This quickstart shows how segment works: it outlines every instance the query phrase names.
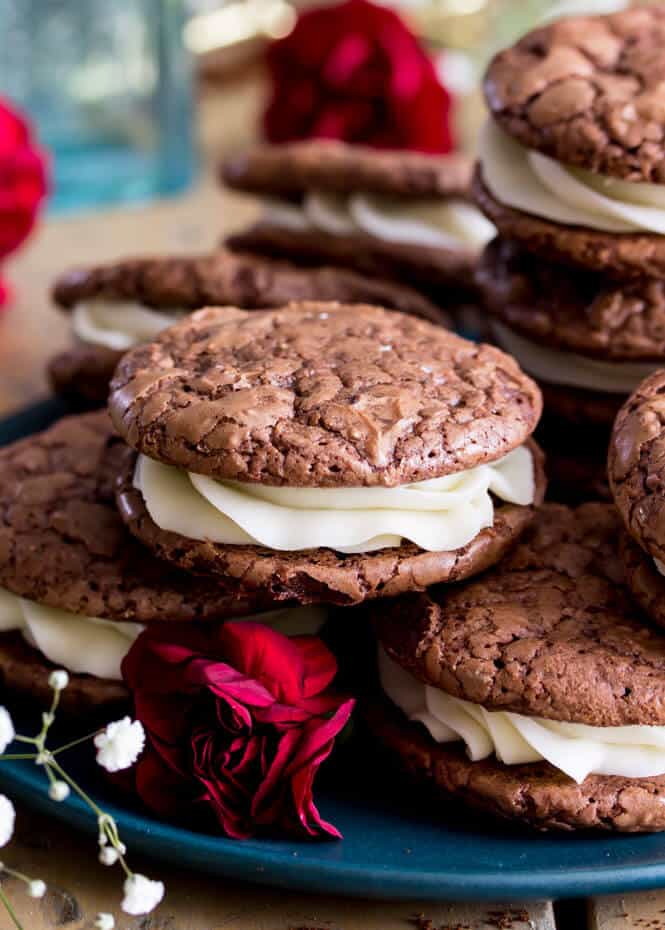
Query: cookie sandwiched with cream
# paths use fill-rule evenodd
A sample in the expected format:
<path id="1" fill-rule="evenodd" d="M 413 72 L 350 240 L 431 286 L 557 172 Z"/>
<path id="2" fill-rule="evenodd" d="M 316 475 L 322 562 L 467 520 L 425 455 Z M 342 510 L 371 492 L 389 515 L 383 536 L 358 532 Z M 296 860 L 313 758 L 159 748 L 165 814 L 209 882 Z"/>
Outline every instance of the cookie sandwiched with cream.
<path id="1" fill-rule="evenodd" d="M 629 583 L 637 600 L 654 621 L 665 627 L 665 400 L 665 370 L 659 370 L 647 378 L 627 400 L 617 416 L 611 438 L 608 457 L 608 477 L 613 497 L 631 540 L 624 544 L 623 553 Z"/>
<path id="2" fill-rule="evenodd" d="M 540 829 L 590 829 L 641 832 L 665 830 L 665 635 L 649 625 L 623 585 L 624 571 L 617 544 L 623 530 L 612 504 L 591 503 L 573 509 L 546 503 L 514 550 L 496 567 L 479 578 L 453 588 L 441 586 L 370 608 L 379 641 L 379 674 L 382 697 L 369 708 L 370 727 L 398 765 L 434 793 Z"/>
<path id="3" fill-rule="evenodd" d="M 347 605 L 468 577 L 500 559 L 530 522 L 544 491 L 542 454 L 530 438 L 541 412 L 541 392 L 514 360 L 492 346 L 474 344 L 419 318 L 371 306 L 301 301 L 269 312 L 210 308 L 198 312 L 122 358 L 111 385 L 110 415 L 127 447 L 118 488 L 119 510 L 132 532 L 157 555 L 193 572 L 215 574 L 226 587 L 305 603 L 326 602 Z"/>
<path id="4" fill-rule="evenodd" d="M 536 29 L 493 58 L 486 75 L 484 89 L 490 115 L 481 135 L 474 193 L 476 201 L 503 236 L 515 239 L 546 258 L 579 264 L 617 277 L 642 276 L 662 277 L 665 273 L 665 151 L 662 113 L 665 100 L 661 61 L 665 38 L 665 9 L 658 3 L 603 16 L 567 18 Z"/>
<path id="5" fill-rule="evenodd" d="M 286 261 L 220 249 L 205 255 L 138 258 L 68 271 L 59 277 L 53 288 L 53 298 L 59 307 L 70 314 L 75 345 L 53 358 L 49 366 L 49 375 L 54 391 L 81 405 L 102 406 L 106 403 L 109 383 L 116 365 L 126 350 L 155 336 L 193 310 L 209 305 L 237 305 L 249 309 L 270 307 L 295 299 L 311 299 L 378 302 L 387 307 L 420 316 L 448 328 L 451 319 L 444 309 L 436 306 L 415 290 L 397 283 L 371 279 L 347 269 L 329 266 L 301 268 Z"/>
<path id="6" fill-rule="evenodd" d="M 636 278 L 621 282 L 587 269 L 546 262 L 512 240 L 497 238 L 486 248 L 478 266 L 477 279 L 495 343 L 515 357 L 525 371 L 537 381 L 543 393 L 546 411 L 538 434 L 552 466 L 552 478 L 558 471 L 562 480 L 556 484 L 566 486 L 583 500 L 585 494 L 602 492 L 606 496 L 606 452 L 612 423 L 628 395 L 652 372 L 665 364 L 665 280 L 652 278 Z"/>
<path id="7" fill-rule="evenodd" d="M 144 626 L 157 623 L 210 623 L 240 618 L 273 605 L 253 597 L 251 601 L 225 596 L 216 583 L 163 566 L 128 533 L 117 513 L 113 493 L 113 463 L 107 460 L 107 445 L 114 432 L 106 411 L 63 419 L 48 430 L 0 449 L 0 676 L 2 700 L 18 699 L 50 704 L 49 675 L 54 668 L 66 668 L 70 674 L 70 685 L 62 694 L 63 710 L 69 714 L 94 714 L 124 705 L 129 700 L 119 666 Z M 289 605 L 269 615 L 269 622 L 321 622 L 313 609 L 305 618 Z"/>
<path id="8" fill-rule="evenodd" d="M 263 198 L 262 214 L 251 229 L 229 237 L 230 247 L 285 254 L 300 261 L 324 261 L 349 266 L 378 277 L 403 280 L 432 291 L 445 287 L 463 294 L 472 290 L 472 272 L 478 252 L 493 234 L 493 227 L 468 199 L 473 163 L 461 154 L 438 156 L 411 152 L 381 151 L 329 140 L 313 140 L 278 146 L 260 145 L 228 159 L 222 169 L 222 180 L 229 186 Z"/>

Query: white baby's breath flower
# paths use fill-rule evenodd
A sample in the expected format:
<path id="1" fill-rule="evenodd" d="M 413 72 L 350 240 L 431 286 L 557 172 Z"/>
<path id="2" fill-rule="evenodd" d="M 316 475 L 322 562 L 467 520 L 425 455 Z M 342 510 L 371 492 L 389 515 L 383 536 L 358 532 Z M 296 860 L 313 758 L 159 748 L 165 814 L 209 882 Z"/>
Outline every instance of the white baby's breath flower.
<path id="1" fill-rule="evenodd" d="M 106 866 L 113 866 L 119 860 L 119 852 L 111 846 L 106 845 L 101 848 L 99 854 L 99 859 L 100 863 Z"/>
<path id="2" fill-rule="evenodd" d="M 66 782 L 62 781 L 54 781 L 49 788 L 49 797 L 54 801 L 61 802 L 67 799 L 70 794 L 70 789 Z"/>
<path id="3" fill-rule="evenodd" d="M 4 795 L 0 794 L 0 847 L 7 845 L 13 836 L 15 820 L 15 810 L 11 801 Z"/>
<path id="4" fill-rule="evenodd" d="M 115 926 L 115 921 L 113 915 L 109 913 L 99 913 L 95 922 L 94 925 L 95 930 L 114 930 Z"/>
<path id="5" fill-rule="evenodd" d="M 55 691 L 62 691 L 69 685 L 69 675 L 67 671 L 63 669 L 58 669 L 51 673 L 48 680 L 49 686 Z"/>
<path id="6" fill-rule="evenodd" d="M 15 736 L 15 731 L 12 719 L 8 711 L 4 706 L 0 706 L 0 754 L 5 752 L 8 746 L 13 740 Z"/>
<path id="7" fill-rule="evenodd" d="M 28 895 L 33 898 L 39 899 L 45 896 L 47 889 L 45 882 L 41 880 L 31 880 L 28 884 Z"/>
<path id="8" fill-rule="evenodd" d="M 97 763 L 110 772 L 115 772 L 128 768 L 134 764 L 142 751 L 145 743 L 145 734 L 142 724 L 138 721 L 133 721 L 127 716 L 122 719 L 108 724 L 106 728 L 94 738 L 94 743 L 97 749 Z"/>
<path id="9" fill-rule="evenodd" d="M 123 886 L 124 896 L 121 906 L 124 912 L 131 915 L 141 915 L 149 913 L 156 908 L 164 896 L 165 889 L 163 882 L 151 880 L 140 874 L 135 873 L 126 879 Z"/>

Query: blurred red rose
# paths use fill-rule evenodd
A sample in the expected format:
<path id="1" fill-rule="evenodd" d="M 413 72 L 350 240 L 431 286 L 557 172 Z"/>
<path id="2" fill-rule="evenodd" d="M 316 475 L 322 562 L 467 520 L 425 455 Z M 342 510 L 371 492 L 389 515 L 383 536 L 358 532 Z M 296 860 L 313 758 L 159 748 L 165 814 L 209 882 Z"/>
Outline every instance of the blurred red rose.
<path id="1" fill-rule="evenodd" d="M 332 751 L 335 739 L 349 719 L 354 702 L 328 690 L 337 670 L 335 658 L 319 638 L 311 636 L 289 637 L 253 622 L 230 622 L 209 631 L 183 626 L 144 631 L 123 662 L 123 676 L 134 697 L 136 717 L 143 723 L 148 740 L 134 772 L 136 790 L 147 806 L 162 816 L 182 815 L 208 806 L 226 835 L 241 839 L 262 831 L 294 833 L 311 837 L 340 835 L 334 826 L 322 820 L 313 799 L 313 783 L 319 767 Z"/>
<path id="2" fill-rule="evenodd" d="M 265 134 L 269 141 L 276 143 L 320 137 L 383 148 L 410 149 L 433 153 L 446 153 L 453 147 L 449 118 L 450 96 L 438 79 L 433 63 L 396 12 L 364 0 L 347 0 L 343 3 L 302 12 L 290 35 L 271 44 L 268 51 L 268 64 L 272 82 L 272 96 L 264 117 Z"/>
<path id="3" fill-rule="evenodd" d="M 15 250 L 28 235 L 34 224 L 39 206 L 47 191 L 45 157 L 35 146 L 27 123 L 16 110 L 12 109 L 7 101 L 0 97 L 0 260 Z M 0 281 L 0 305 L 6 299 L 7 291 Z"/>

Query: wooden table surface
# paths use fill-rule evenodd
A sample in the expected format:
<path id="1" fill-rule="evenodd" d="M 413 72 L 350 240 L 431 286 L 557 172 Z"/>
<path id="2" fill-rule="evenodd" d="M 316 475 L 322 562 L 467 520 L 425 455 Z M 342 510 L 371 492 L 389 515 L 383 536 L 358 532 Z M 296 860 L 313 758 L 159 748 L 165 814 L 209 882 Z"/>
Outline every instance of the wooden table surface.
<path id="1" fill-rule="evenodd" d="M 432 930 L 578 930 L 626 930 L 640 927 L 665 930 L 665 892 L 601 899 L 558 908 L 549 902 L 503 905 L 435 904 L 425 901 L 390 903 L 356 901 L 340 897 L 317 897 L 208 878 L 158 863 L 131 859 L 136 870 L 165 881 L 168 894 L 159 909 L 149 918 L 130 918 L 120 914 L 120 872 L 97 864 L 94 838 L 79 835 L 57 822 L 38 817 L 19 805 L 16 839 L 3 853 L 7 863 L 47 882 L 50 891 L 42 901 L 29 900 L 18 883 L 10 879 L 2 882 L 27 930 L 91 930 L 98 911 L 115 913 L 118 930 L 396 930 L 417 926 L 417 914 L 430 921 Z M 16 292 L 15 304 L 0 318 L 0 417 L 48 394 L 43 370 L 48 357 L 69 343 L 67 320 L 49 303 L 48 292 L 54 276 L 67 267 L 134 254 L 194 251 L 211 247 L 223 234 L 242 226 L 254 215 L 255 206 L 244 198 L 216 189 L 209 170 L 194 189 L 178 199 L 148 206 L 44 221 L 29 243 L 5 269 Z M 217 154 L 250 139 L 261 94 L 260 81 L 244 82 L 219 100 L 203 100 L 203 152 L 208 165 L 211 151 Z M 8 919 L 0 910 L 0 930 L 10 930 Z"/>

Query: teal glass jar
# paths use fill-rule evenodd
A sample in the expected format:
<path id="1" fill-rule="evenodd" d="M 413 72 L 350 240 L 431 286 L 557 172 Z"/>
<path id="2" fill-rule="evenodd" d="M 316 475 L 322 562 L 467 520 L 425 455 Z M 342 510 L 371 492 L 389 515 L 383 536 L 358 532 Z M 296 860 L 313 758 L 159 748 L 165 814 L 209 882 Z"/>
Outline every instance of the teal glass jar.
<path id="1" fill-rule="evenodd" d="M 194 173 L 192 69 L 183 42 L 184 0 L 0 0 L 0 92 L 24 110 L 35 124 L 40 143 L 50 151 L 53 192 L 50 206 L 53 211 L 72 211 L 174 194 L 187 186 Z"/>

